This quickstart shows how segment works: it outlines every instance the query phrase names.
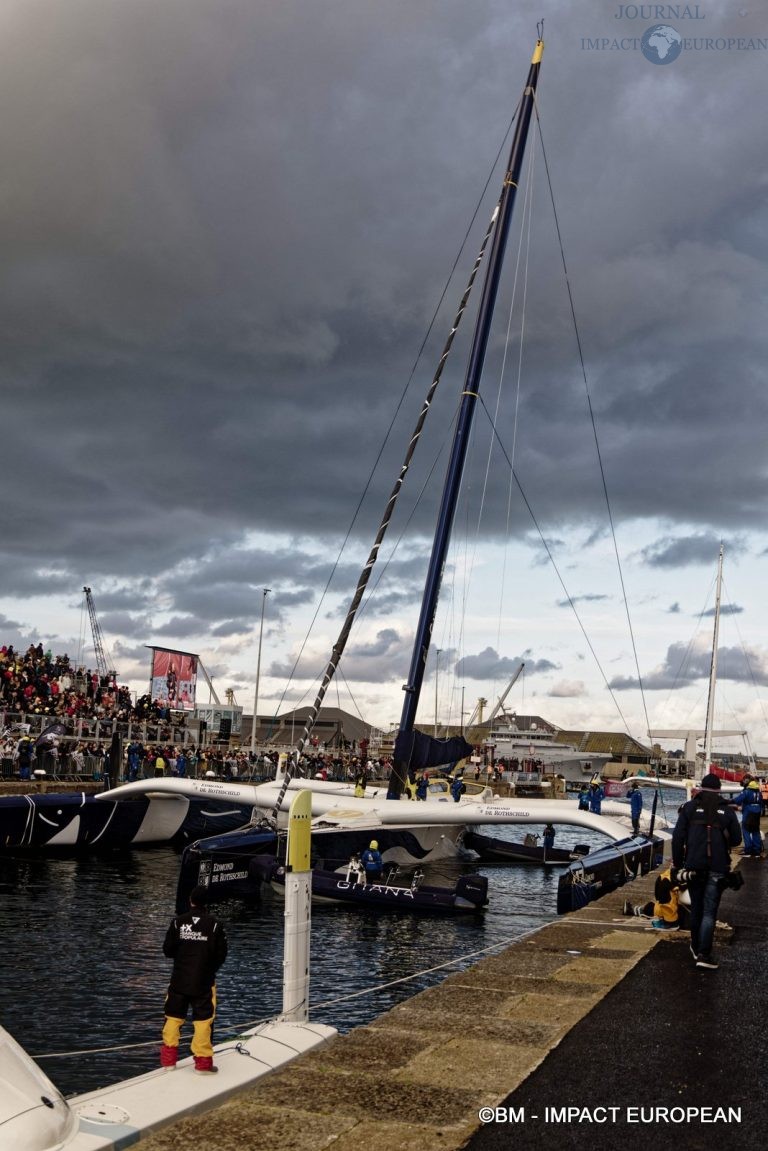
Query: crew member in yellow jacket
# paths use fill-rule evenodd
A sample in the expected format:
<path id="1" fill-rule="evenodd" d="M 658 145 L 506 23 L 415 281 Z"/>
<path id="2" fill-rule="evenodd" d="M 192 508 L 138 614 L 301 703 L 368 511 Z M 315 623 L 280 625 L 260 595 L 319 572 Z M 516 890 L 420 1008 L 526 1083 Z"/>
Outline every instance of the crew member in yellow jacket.
<path id="1" fill-rule="evenodd" d="M 657 875 L 654 892 L 655 900 L 639 906 L 633 906 L 629 900 L 625 901 L 623 909 L 624 914 L 650 919 L 652 927 L 659 930 L 676 930 L 687 925 L 688 910 L 687 903 L 687 896 L 683 895 L 686 885 L 672 879 L 672 868 L 671 863 Z"/>

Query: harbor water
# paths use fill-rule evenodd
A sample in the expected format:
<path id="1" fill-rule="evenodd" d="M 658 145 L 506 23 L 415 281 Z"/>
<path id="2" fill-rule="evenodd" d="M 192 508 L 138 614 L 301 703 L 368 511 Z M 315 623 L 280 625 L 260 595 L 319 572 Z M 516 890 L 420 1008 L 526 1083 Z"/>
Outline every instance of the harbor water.
<path id="1" fill-rule="evenodd" d="M 3 978 L 0 984 L 0 1021 L 36 1059 L 64 1095 L 80 1093 L 145 1071 L 157 1066 L 163 1002 L 171 964 L 162 956 L 162 943 L 174 906 L 179 857 L 167 847 L 102 858 L 0 858 L 0 929 L 3 941 Z M 447 918 L 384 914 L 326 905 L 313 907 L 311 959 L 310 1020 L 334 1025 L 342 1032 L 365 1023 L 474 960 L 483 949 L 515 940 L 555 918 L 558 869 L 521 865 L 488 868 L 490 906 L 483 915 Z M 283 904 L 269 895 L 259 904 L 230 901 L 216 906 L 216 914 L 226 923 L 230 954 L 218 977 L 218 1006 L 215 1040 L 220 1043 L 246 1026 L 279 1013 L 282 1003 Z M 454 882 L 447 865 L 430 868 L 428 882 Z M 564 829 L 557 842 L 564 845 L 585 834 Z M 520 829 L 500 829 L 500 834 L 520 839 Z M 342 1001 L 353 992 L 365 993 Z"/>

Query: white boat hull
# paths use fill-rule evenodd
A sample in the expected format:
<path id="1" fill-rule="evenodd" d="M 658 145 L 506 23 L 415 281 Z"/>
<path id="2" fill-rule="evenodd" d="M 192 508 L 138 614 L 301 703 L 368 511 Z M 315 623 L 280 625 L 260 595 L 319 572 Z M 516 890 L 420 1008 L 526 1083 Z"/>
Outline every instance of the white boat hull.
<path id="1" fill-rule="evenodd" d="M 382 798 L 360 799 L 313 789 L 311 785 L 316 781 L 293 780 L 284 801 L 288 800 L 291 790 L 310 790 L 312 797 L 312 818 L 332 816 L 335 821 L 358 820 L 363 816 L 388 826 L 416 825 L 437 827 L 506 824 L 540 825 L 549 822 L 586 828 L 600 832 L 615 840 L 626 838 L 626 829 L 608 818 L 579 810 L 575 802 L 566 800 L 508 799 L 496 798 L 492 800 L 463 796 L 460 803 L 439 801 L 430 802 L 392 801 Z M 139 794 L 176 794 L 200 797 L 251 805 L 269 814 L 278 803 L 281 787 L 275 783 L 256 785 L 227 783 L 209 780 L 167 779 L 126 784 L 109 792 L 109 798 L 113 801 Z"/>
<path id="2" fill-rule="evenodd" d="M 8 1032 L 0 1026 L 0 1130 L 0 1146 L 17 1151 L 53 1151 L 68 1144 L 77 1130 L 78 1120 L 69 1105 L 45 1074 Z"/>

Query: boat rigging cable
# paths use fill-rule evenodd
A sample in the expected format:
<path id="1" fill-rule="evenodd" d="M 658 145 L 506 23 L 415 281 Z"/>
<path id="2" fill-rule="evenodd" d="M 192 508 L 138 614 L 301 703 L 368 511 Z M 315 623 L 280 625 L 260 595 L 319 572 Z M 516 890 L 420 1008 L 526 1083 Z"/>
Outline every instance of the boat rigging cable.
<path id="1" fill-rule="evenodd" d="M 350 992 L 338 997 L 309 1005 L 309 1011 L 316 1011 L 391 988 L 475 959 L 499 948 L 507 947 L 524 940 L 538 931 L 540 927 L 534 927 L 520 934 L 497 941 L 482 948 L 445 961 L 441 963 L 380 984 Z M 157 1038 L 152 1040 L 114 1046 L 43 1053 L 34 1053 L 29 1056 L 36 1060 L 77 1057 L 87 1054 L 111 1053 L 142 1048 L 157 1048 Z M 272 1015 L 243 1023 L 235 1027 L 224 1029 L 217 1027 L 217 1032 L 222 1030 L 224 1035 L 240 1036 L 246 1029 L 268 1024 L 275 1021 L 279 1016 Z M 518 913 L 530 919 L 533 914 L 528 910 Z M 551 917 L 542 915 L 541 918 L 551 923 Z M 507 911 L 508 915 L 515 914 Z"/>
<path id="2" fill-rule="evenodd" d="M 730 597 L 725 579 L 723 579 L 724 590 L 726 600 L 730 608 L 729 613 L 733 619 L 734 626 L 749 674 L 750 679 L 754 688 L 767 727 L 768 725 L 768 715 L 765 710 L 763 700 L 758 690 L 758 685 L 748 650 L 741 635 L 735 613 L 733 602 Z M 750 753 L 754 756 L 750 746 Z"/>
<path id="3" fill-rule="evenodd" d="M 386 530 L 406 471 L 408 467 L 430 403 L 456 330 L 457 322 L 455 322 L 430 392 L 424 404 L 418 425 L 410 444 L 404 465 L 392 493 L 373 548 L 361 575 L 357 590 L 338 641 L 334 648 L 314 705 L 307 719 L 304 733 L 294 753 L 294 763 L 297 764 L 300 755 L 308 739 L 327 688 L 335 672 L 338 662 L 351 630 L 357 608 L 361 601 Z M 641 694 L 647 723 L 648 723 L 647 709 L 634 636 L 616 537 L 613 517 L 599 442 L 580 337 L 567 268 L 548 164 L 542 138 L 542 148 L 550 193 L 571 311 L 589 410 L 595 441 L 603 488 L 622 590 Z M 442 568 L 442 563 L 436 564 L 434 550 L 427 585 L 430 603 L 424 606 L 419 624 L 420 641 L 415 648 L 409 680 L 408 690 L 400 729 L 409 730 L 413 727 L 414 714 L 422 679 L 428 639 L 421 639 L 425 634 L 425 623 L 431 629 L 432 617 L 436 600 L 436 587 L 439 587 L 439 581 L 435 576 L 436 567 Z M 477 364 L 483 360 L 484 343 L 483 349 L 476 358 L 475 364 L 470 366 L 468 377 L 469 382 L 465 384 L 465 400 L 459 422 L 469 428 L 471 419 L 470 412 L 479 393 Z M 506 215 L 507 209 L 505 204 L 510 188 L 516 189 L 519 169 L 519 159 L 517 170 L 508 174 L 500 202 L 501 212 Z M 541 128 L 535 94 L 535 75 L 532 69 L 524 96 L 534 108 L 541 138 Z M 459 320 L 466 305 L 466 301 L 493 227 L 493 220 L 483 243 L 483 247 L 477 261 L 459 311 Z M 272 814 L 274 819 L 281 805 L 291 777 L 291 767 L 290 762 L 281 792 Z M 494 256 L 492 260 L 492 267 L 495 262 L 496 251 L 499 246 L 499 230 L 497 230 L 494 242 Z M 617 710 L 627 726 L 615 696 L 611 693 Z M 481 342 L 485 335 L 478 321 L 476 339 L 479 331 Z M 595 658 L 594 649 L 589 641 L 580 620 L 578 620 Z M 530 116 L 530 107 L 525 107 L 524 120 Z M 573 600 L 563 585 L 570 604 L 574 608 Z M 483 290 L 484 302 L 488 287 L 487 282 Z M 524 137 L 520 130 L 520 123 L 518 123 L 518 136 Z M 443 548 L 447 545 L 447 534 L 445 541 L 441 544 Z M 397 783 L 400 774 L 399 765 L 397 770 Z M 495 295 L 495 284 L 490 291 Z M 538 64 L 538 60 L 534 57 L 534 62 Z M 515 476 L 515 481 L 519 484 L 519 480 Z M 547 548 L 551 560 L 551 551 Z M 526 502 L 530 512 L 530 505 Z"/>
<path id="4" fill-rule="evenodd" d="M 565 256 L 561 230 L 555 200 L 553 186 L 542 134 L 538 106 L 534 95 L 534 107 L 538 126 L 543 158 L 558 241 L 579 359 L 593 434 L 617 567 L 628 627 L 646 724 L 646 730 L 650 730 L 650 723 L 635 639 L 616 534 L 610 498 L 591 396 L 582 343 Z"/>
<path id="5" fill-rule="evenodd" d="M 295 767 L 308 740 L 327 689 L 333 677 L 347 641 L 357 612 L 390 522 L 398 497 L 421 435 L 424 424 L 453 344 L 456 332 L 466 309 L 469 297 L 491 236 L 494 231 L 499 212 L 498 204 L 493 213 L 448 337 L 431 384 L 424 400 L 399 473 L 389 497 L 375 540 L 358 580 L 358 584 L 341 631 L 334 647 L 314 703 L 307 718 L 304 731 L 294 751 L 293 760 Z M 292 776 L 290 761 L 286 766 L 284 782 L 272 813 L 272 819 L 276 821 Z"/>
<path id="6" fill-rule="evenodd" d="M 278 705 L 278 711 L 282 704 L 331 584 L 376 471 L 393 430 L 397 418 L 410 387 L 463 252 L 502 152 L 519 112 L 520 102 L 515 109 L 477 201 L 463 238 L 460 244 L 405 384 L 357 505 L 319 601 L 317 608 L 310 623 Z M 444 361 L 464 312 L 477 269 L 474 269 L 470 279 L 439 363 L 439 372 L 444 366 Z M 494 223 L 493 216 L 476 265 L 481 259 Z"/>
<path id="7" fill-rule="evenodd" d="M 490 413 L 483 397 L 479 396 L 480 402 L 488 418 L 492 432 L 475 536 L 475 546 L 471 568 L 474 563 L 490 469 L 493 440 L 497 440 L 510 468 L 510 484 L 514 483 L 517 487 L 590 650 L 623 724 L 629 730 L 629 726 L 590 639 L 572 596 L 567 587 L 514 467 L 524 340 L 533 198 L 533 173 L 535 149 L 531 149 L 528 175 L 524 195 L 521 226 L 504 351 L 494 416 Z M 512 451 L 508 454 L 498 432 L 498 415 L 514 308 L 517 293 L 522 247 L 525 236 L 526 250 L 523 276 L 521 316 Z M 544 149 L 535 91 L 533 99 L 537 122 L 568 294 L 597 452 L 625 605 L 627 601 L 614 529 L 609 497 L 589 390 L 581 342 L 569 280 L 553 191 Z M 637 657 L 631 623 L 628 616 L 636 666 Z M 638 668 L 638 678 L 642 694 L 642 682 Z"/>
<path id="8" fill-rule="evenodd" d="M 520 267 L 524 240 L 525 244 L 525 257 L 522 275 L 522 295 L 520 329 L 518 344 L 518 365 L 515 397 L 511 459 L 514 466 L 519 416 L 519 404 L 520 400 L 530 257 L 531 228 L 533 208 L 534 170 L 536 149 L 532 147 L 529 152 L 527 177 L 525 185 L 518 243 L 505 338 L 496 396 L 495 413 L 492 423 L 493 428 L 498 425 L 512 324 L 520 277 Z M 460 619 L 459 646 L 463 650 L 465 620 L 469 588 L 479 547 L 480 535 L 492 464 L 494 440 L 493 434 L 489 441 L 484 480 L 479 505 L 472 552 L 464 582 L 464 589 Z M 497 647 L 500 646 L 503 609 L 507 550 L 505 546 L 501 581 L 497 625 Z M 510 532 L 512 482 L 510 478 L 507 500 L 507 516 L 505 540 L 509 542 Z"/>
<path id="9" fill-rule="evenodd" d="M 503 260 L 516 198 L 533 108 L 533 96 L 538 80 L 544 47 L 541 22 L 538 23 L 536 48 L 531 59 L 500 197 L 498 219 L 487 264 L 463 388 L 460 408 L 443 487 L 410 664 L 404 691 L 404 698 L 388 793 L 388 799 L 399 800 L 411 768 L 411 757 L 417 738 L 415 724 L 442 579 L 462 480 L 501 276 Z M 423 767 L 442 762 L 435 756 L 440 754 L 436 744 L 423 756 Z"/>
<path id="10" fill-rule="evenodd" d="M 523 296 L 512 448 L 509 454 L 502 443 L 497 429 L 501 387 L 501 380 L 496 403 L 496 416 L 491 415 L 481 395 L 480 400 L 491 426 L 492 436 L 476 533 L 478 539 L 489 472 L 493 437 L 497 440 L 510 468 L 510 484 L 514 483 L 518 489 L 592 655 L 612 699 L 618 715 L 628 732 L 631 726 L 624 715 L 590 639 L 581 617 L 544 535 L 514 467 L 514 461 L 518 421 L 517 415 L 521 384 L 532 210 L 532 176 L 534 149 L 529 160 L 529 177 L 526 184 L 518 249 L 501 374 L 503 377 L 518 283 L 518 278 L 524 234 L 526 241 L 525 269 L 523 273 Z M 568 297 L 597 455 L 619 577 L 644 711 L 648 723 L 646 701 L 616 536 L 610 499 L 590 392 L 580 333 L 576 316 L 553 189 L 541 134 L 541 125 L 534 95 L 536 116 Z M 384 572 L 376 583 L 377 588 Z"/>
<path id="11" fill-rule="evenodd" d="M 480 403 L 492 427 L 493 433 L 505 458 L 510 466 L 512 476 L 555 573 L 559 581 L 591 653 L 607 687 L 621 720 L 629 731 L 629 727 L 619 704 L 611 688 L 606 674 L 585 627 L 575 603 L 568 590 L 554 556 L 521 483 L 518 475 L 512 467 L 510 457 L 481 396 Z"/>
<path id="12" fill-rule="evenodd" d="M 714 617 L 714 630 L 711 657 L 704 739 L 704 770 L 708 772 L 711 759 L 711 751 L 712 731 L 714 722 L 715 688 L 717 668 L 720 614 L 721 608 L 723 556 L 724 548 L 721 541 L 719 552 L 716 587 L 716 593 Z"/>

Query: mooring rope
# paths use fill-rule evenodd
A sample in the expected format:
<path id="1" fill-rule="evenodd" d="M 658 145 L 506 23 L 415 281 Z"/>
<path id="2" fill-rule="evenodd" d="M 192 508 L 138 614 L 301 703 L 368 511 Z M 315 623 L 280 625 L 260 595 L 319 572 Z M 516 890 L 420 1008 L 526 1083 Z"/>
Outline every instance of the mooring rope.
<path id="1" fill-rule="evenodd" d="M 331 999 L 309 1005 L 308 1012 L 313 1012 L 368 995 L 373 995 L 397 985 L 413 981 L 476 958 L 496 949 L 511 945 L 524 939 L 540 928 L 535 926 L 522 934 L 500 940 L 485 947 L 390 981 L 365 988 Z M 158 1047 L 160 1042 L 159 1037 L 152 1040 L 112 1046 L 32 1054 L 30 1057 L 36 1060 L 76 1057 L 87 1055 L 113 1053 L 143 1048 Z M 225 1029 L 223 1034 L 232 1038 L 243 1038 L 243 1031 L 279 1021 L 279 1015 L 273 1015 L 241 1024 L 235 1027 Z M 550 921 L 550 916 L 540 916 L 544 919 Z M 531 918 L 530 912 L 526 912 L 526 918 Z"/>

